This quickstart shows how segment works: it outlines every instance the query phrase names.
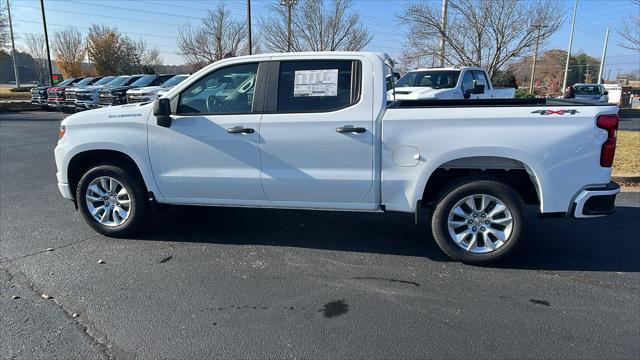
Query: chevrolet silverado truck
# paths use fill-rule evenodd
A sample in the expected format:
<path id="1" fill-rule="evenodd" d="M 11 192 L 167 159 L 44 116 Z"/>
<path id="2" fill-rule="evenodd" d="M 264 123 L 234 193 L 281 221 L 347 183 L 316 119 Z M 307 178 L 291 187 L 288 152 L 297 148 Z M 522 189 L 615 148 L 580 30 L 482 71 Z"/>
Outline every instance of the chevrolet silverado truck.
<path id="1" fill-rule="evenodd" d="M 523 242 L 527 204 L 536 207 L 541 217 L 589 218 L 613 214 L 619 186 L 610 181 L 618 123 L 617 106 L 584 104 L 575 101 L 536 99 L 419 100 L 387 101 L 386 75 L 392 71 L 392 62 L 385 54 L 358 52 L 264 54 L 223 59 L 196 72 L 153 103 L 115 106 L 70 115 L 61 122 L 55 154 L 58 186 L 63 197 L 74 201 L 85 221 L 100 234 L 125 238 L 141 228 L 146 217 L 163 204 L 410 213 L 421 219 L 430 214 L 431 232 L 439 247 L 452 258 L 469 263 L 484 264 L 504 259 Z"/>
<path id="2" fill-rule="evenodd" d="M 408 72 L 395 84 L 395 98 L 398 100 L 424 100 L 447 99 L 480 99 L 503 98 L 515 98 L 515 88 L 498 88 L 493 86 L 485 70 L 477 67 L 463 67 L 461 68 L 445 68 L 419 69 Z M 389 93 L 390 96 L 394 94 Z"/>
<path id="3" fill-rule="evenodd" d="M 154 85 L 131 89 L 126 92 L 127 103 L 148 102 L 153 101 L 160 97 L 160 92 L 166 92 L 187 78 L 190 75 L 183 74 L 181 75 L 177 75 L 171 76 L 168 80 L 164 81 L 161 85 Z"/>

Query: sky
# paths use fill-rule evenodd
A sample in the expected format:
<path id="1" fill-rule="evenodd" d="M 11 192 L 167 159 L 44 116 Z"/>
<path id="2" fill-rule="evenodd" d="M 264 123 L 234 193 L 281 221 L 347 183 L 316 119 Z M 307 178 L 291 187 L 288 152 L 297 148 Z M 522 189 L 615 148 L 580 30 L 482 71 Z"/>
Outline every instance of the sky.
<path id="1" fill-rule="evenodd" d="M 141 38 L 159 49 L 165 64 L 183 64 L 183 58 L 177 53 L 176 40 L 178 28 L 188 22 L 198 24 L 208 9 L 217 6 L 218 0 L 44 0 L 49 34 L 66 26 L 74 26 L 84 33 L 92 23 L 105 24 L 116 27 L 122 32 L 134 38 Z M 582 51 L 594 57 L 601 57 L 607 25 L 611 27 L 604 74 L 611 74 L 612 80 L 617 74 L 640 68 L 640 55 L 617 45 L 622 40 L 616 30 L 620 28 L 623 21 L 631 15 L 640 13 L 640 7 L 633 4 L 631 0 L 579 0 L 572 53 Z M 363 21 L 373 35 L 373 39 L 364 50 L 388 52 L 391 56 L 399 55 L 406 27 L 395 18 L 407 5 L 417 0 L 354 0 L 353 8 L 360 12 Z M 21 46 L 20 39 L 28 33 L 42 33 L 42 26 L 39 0 L 10 0 L 17 48 Z M 543 50 L 556 48 L 567 49 L 574 0 L 563 0 L 566 10 L 564 27 L 550 38 Z M 269 16 L 269 6 L 278 0 L 251 0 L 254 34 L 259 30 L 257 26 L 259 18 Z M 224 0 L 225 4 L 236 18 L 246 20 L 246 0 Z M 442 0 L 431 0 L 439 6 Z"/>

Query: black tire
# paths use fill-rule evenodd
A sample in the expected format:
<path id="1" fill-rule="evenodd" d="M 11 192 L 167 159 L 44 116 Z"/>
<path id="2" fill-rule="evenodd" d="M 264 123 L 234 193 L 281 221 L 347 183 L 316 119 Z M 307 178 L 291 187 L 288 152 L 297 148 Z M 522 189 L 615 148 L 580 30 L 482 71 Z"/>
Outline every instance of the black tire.
<path id="1" fill-rule="evenodd" d="M 525 220 L 525 205 L 520 195 L 509 185 L 497 179 L 480 177 L 466 179 L 452 185 L 442 192 L 436 204 L 433 214 L 431 224 L 433 236 L 441 250 L 453 259 L 475 265 L 485 265 L 505 260 L 508 256 L 512 255 L 522 241 L 521 239 Z M 484 253 L 475 253 L 464 249 L 457 243 L 449 232 L 448 221 L 450 212 L 458 202 L 474 194 L 485 194 L 498 199 L 507 207 L 511 214 L 512 219 L 511 232 L 507 239 L 497 249 Z M 487 235 L 478 235 L 478 243 L 482 242 L 486 248 Z M 492 224 L 488 226 L 500 226 Z M 479 227 L 472 231 L 478 231 Z M 469 228 L 474 225 L 468 225 Z M 490 239 L 498 239 L 492 237 Z"/>
<path id="2" fill-rule="evenodd" d="M 115 165 L 98 165 L 90 169 L 83 175 L 78 184 L 76 194 L 76 200 L 81 213 L 85 221 L 95 230 L 101 234 L 111 237 L 126 237 L 132 235 L 141 228 L 150 213 L 150 207 L 143 181 L 132 171 L 123 166 Z M 108 226 L 101 223 L 91 215 L 85 196 L 88 188 L 92 181 L 102 176 L 107 176 L 116 180 L 125 188 L 129 195 L 130 202 L 129 206 L 128 217 L 121 225 Z"/>

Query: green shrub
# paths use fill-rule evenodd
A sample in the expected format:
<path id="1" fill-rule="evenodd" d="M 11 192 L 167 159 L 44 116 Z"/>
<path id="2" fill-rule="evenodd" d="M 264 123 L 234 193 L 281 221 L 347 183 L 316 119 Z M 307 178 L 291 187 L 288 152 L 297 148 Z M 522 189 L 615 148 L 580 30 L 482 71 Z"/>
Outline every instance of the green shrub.
<path id="1" fill-rule="evenodd" d="M 516 92 L 515 97 L 517 98 L 524 99 L 528 99 L 535 98 L 536 96 L 528 91 L 523 89 L 516 89 Z"/>
<path id="2" fill-rule="evenodd" d="M 21 87 L 19 88 L 12 88 L 11 87 L 10 92 L 16 93 L 17 92 L 30 92 L 32 88 L 33 87 Z"/>

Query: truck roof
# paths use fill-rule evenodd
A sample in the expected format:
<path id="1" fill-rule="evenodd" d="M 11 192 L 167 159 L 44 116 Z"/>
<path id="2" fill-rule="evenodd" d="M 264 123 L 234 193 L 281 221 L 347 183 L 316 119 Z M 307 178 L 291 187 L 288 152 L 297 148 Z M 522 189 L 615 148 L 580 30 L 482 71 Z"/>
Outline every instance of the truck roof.
<path id="1" fill-rule="evenodd" d="M 448 67 L 428 68 L 420 68 L 413 70 L 408 71 L 408 72 L 419 71 L 460 71 L 469 69 L 474 70 L 483 70 L 482 68 L 473 66 L 466 66 L 462 67 Z"/>

